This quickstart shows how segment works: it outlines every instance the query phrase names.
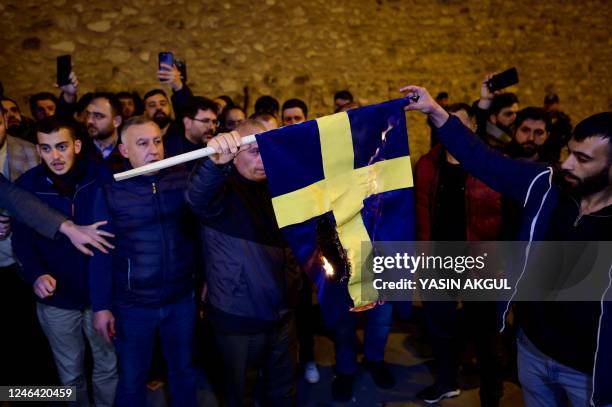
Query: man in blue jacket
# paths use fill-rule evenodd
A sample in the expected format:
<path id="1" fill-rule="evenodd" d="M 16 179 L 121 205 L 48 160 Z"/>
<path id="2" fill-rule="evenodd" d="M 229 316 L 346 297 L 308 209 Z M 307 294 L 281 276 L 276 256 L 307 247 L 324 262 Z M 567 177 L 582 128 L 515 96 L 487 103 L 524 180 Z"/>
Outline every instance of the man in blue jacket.
<path id="1" fill-rule="evenodd" d="M 96 203 L 96 213 L 103 219 L 109 219 L 109 229 L 116 234 L 116 247 L 112 254 L 95 256 L 92 261 L 91 290 L 95 329 L 109 342 L 114 338 L 119 368 L 119 378 L 116 401 L 117 406 L 144 406 L 146 402 L 146 382 L 156 336 L 159 335 L 162 351 L 167 362 L 171 401 L 174 406 L 196 406 L 195 372 L 192 364 L 195 319 L 194 278 L 195 271 L 194 254 L 197 228 L 184 198 L 187 176 L 185 170 L 175 167 L 107 185 Z M 127 120 L 122 129 L 119 150 L 134 168 L 163 159 L 164 153 L 160 129 L 152 120 L 143 116 L 136 116 Z"/>
<path id="2" fill-rule="evenodd" d="M 417 110 L 427 114 L 436 128 L 440 142 L 461 162 L 465 169 L 502 194 L 523 203 L 523 214 L 518 240 L 529 242 L 525 255 L 523 272 L 519 278 L 529 281 L 534 276 L 525 271 L 532 262 L 529 249 L 533 241 L 612 241 L 612 112 L 596 114 L 584 120 L 575 127 L 572 138 L 568 143 L 569 155 L 560 168 L 547 167 L 541 164 L 514 160 L 503 156 L 486 147 L 471 131 L 437 105 L 425 89 L 417 86 L 408 86 L 401 89 L 411 100 L 405 110 Z M 612 327 L 612 269 L 609 269 L 606 284 L 592 296 L 601 301 L 579 302 L 519 302 L 515 309 L 519 327 L 518 348 L 519 377 L 527 406 L 555 406 L 566 405 L 568 400 L 575 406 L 591 405 L 602 406 L 612 404 Z M 537 288 L 521 282 L 516 292 Z M 509 309 L 509 302 L 504 317 Z"/>
<path id="3" fill-rule="evenodd" d="M 66 237 L 50 239 L 21 223 L 15 222 L 13 230 L 13 246 L 18 259 L 22 266 L 24 279 L 32 285 L 38 301 L 37 310 L 40 323 L 52 349 L 61 383 L 68 386 L 76 386 L 77 405 L 89 405 L 84 357 L 85 353 L 84 335 L 91 346 L 94 363 L 92 380 L 96 406 L 113 406 L 117 380 L 116 360 L 113 345 L 105 342 L 94 332 L 89 293 L 89 257 L 76 249 Z M 52 117 L 41 120 L 37 125 L 37 150 L 43 162 L 25 173 L 17 181 L 17 185 L 33 193 L 51 207 L 79 223 L 92 223 L 96 220 L 93 211 L 95 199 L 103 184 L 111 181 L 110 175 L 103 169 L 78 157 L 82 143 L 77 140 L 73 126 Z"/>

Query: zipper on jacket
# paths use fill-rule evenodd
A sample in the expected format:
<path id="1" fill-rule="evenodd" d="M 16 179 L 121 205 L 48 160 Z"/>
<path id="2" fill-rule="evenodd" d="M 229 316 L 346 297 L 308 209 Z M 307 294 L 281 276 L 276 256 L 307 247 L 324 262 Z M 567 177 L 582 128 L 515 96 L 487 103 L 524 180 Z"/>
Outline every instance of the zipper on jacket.
<path id="1" fill-rule="evenodd" d="M 128 290 L 131 290 L 131 260 L 132 259 L 128 258 L 128 272 L 127 276 L 128 284 Z"/>
<path id="2" fill-rule="evenodd" d="M 164 288 L 166 285 L 167 269 L 166 271 L 167 265 L 166 250 L 167 250 L 164 237 L 167 235 L 165 225 L 164 213 L 162 203 L 161 201 L 163 197 L 161 194 L 157 194 L 157 186 L 156 182 L 152 182 L 152 189 L 154 197 L 153 197 L 155 206 L 156 216 L 159 222 L 162 237 L 161 242 L 161 253 L 162 257 L 161 262 L 161 280 L 162 298 L 165 299 L 165 292 Z"/>
<path id="3" fill-rule="evenodd" d="M 577 227 L 579 223 L 579 222 L 583 216 L 583 214 L 578 214 L 578 215 L 575 220 L 573 224 L 574 227 Z"/>
<path id="4" fill-rule="evenodd" d="M 75 201 L 78 193 L 83 189 L 94 183 L 97 180 L 92 180 L 87 183 L 83 185 L 79 186 L 77 183 L 75 191 L 71 200 L 71 211 L 72 217 L 73 219 L 76 215 L 75 216 L 76 210 L 75 205 Z"/>

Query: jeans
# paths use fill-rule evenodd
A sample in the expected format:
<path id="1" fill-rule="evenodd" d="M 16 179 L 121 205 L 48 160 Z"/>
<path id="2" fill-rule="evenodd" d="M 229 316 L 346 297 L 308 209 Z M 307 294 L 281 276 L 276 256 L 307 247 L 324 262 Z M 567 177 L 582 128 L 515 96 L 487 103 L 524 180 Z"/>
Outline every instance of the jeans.
<path id="1" fill-rule="evenodd" d="M 554 360 L 539 351 L 523 332 L 519 331 L 517 337 L 518 359 L 518 373 L 523 392 L 525 407 L 543 407 L 566 406 L 570 402 L 571 406 L 576 407 L 589 406 L 592 389 L 592 376 L 573 369 Z"/>
<path id="2" fill-rule="evenodd" d="M 92 350 L 93 364 L 92 380 L 94 401 L 96 406 L 112 406 L 114 401 L 117 382 L 117 366 L 115 353 L 113 345 L 108 343 L 94 331 L 91 309 L 82 310 L 71 310 L 38 303 L 37 312 L 41 326 L 47 337 L 52 350 L 58 372 L 62 385 L 76 387 L 76 405 L 83 406 L 89 406 L 84 358 L 85 358 L 85 347 L 84 334 L 87 339 Z"/>
<path id="3" fill-rule="evenodd" d="M 332 326 L 327 322 L 328 328 L 332 333 L 335 348 L 336 368 L 336 372 L 344 374 L 354 374 L 357 369 L 357 348 L 356 327 L 357 317 L 356 312 L 352 312 L 347 309 Z M 393 308 L 391 303 L 387 302 L 364 312 L 367 317 L 367 322 L 364 334 L 364 355 L 366 360 L 376 362 L 384 360 L 384 352 L 392 321 L 392 316 Z"/>
<path id="4" fill-rule="evenodd" d="M 171 402 L 173 406 L 196 406 L 196 393 L 195 370 L 193 366 L 194 331 L 195 327 L 195 303 L 193 295 L 176 302 L 158 307 L 135 306 L 131 307 L 116 307 L 114 311 L 116 322 L 116 333 L 115 344 L 119 366 L 119 381 L 116 402 L 117 406 L 139 407 L 146 405 L 146 383 L 152 358 L 156 335 L 159 335 L 163 354 L 168 366 L 168 376 Z"/>
<path id="5" fill-rule="evenodd" d="M 225 388 L 224 405 L 230 407 L 250 406 L 254 404 L 256 388 L 261 390 L 261 405 L 274 407 L 287 406 L 292 406 L 296 404 L 295 368 L 295 331 L 293 318 L 288 317 L 285 321 L 279 322 L 278 326 L 265 332 L 250 334 L 229 333 L 215 330 L 214 334 L 223 362 L 223 373 Z"/>

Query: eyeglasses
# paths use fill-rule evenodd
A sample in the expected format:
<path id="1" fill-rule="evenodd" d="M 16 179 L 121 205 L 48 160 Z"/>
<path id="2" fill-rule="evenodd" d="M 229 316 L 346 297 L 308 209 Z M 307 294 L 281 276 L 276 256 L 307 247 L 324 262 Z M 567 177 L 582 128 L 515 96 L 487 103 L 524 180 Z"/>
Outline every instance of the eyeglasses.
<path id="1" fill-rule="evenodd" d="M 206 124 L 213 124 L 216 126 L 218 126 L 219 122 L 218 120 L 214 120 L 209 118 L 200 119 L 194 118 L 190 119 L 196 121 Z"/>

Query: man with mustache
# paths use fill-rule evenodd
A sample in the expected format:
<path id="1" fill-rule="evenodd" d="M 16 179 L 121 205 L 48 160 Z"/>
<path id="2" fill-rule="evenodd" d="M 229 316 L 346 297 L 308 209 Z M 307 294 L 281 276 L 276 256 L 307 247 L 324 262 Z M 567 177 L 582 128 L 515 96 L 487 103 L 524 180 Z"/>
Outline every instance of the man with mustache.
<path id="1" fill-rule="evenodd" d="M 521 158 L 535 161 L 546 162 L 545 148 L 549 139 L 549 134 L 550 120 L 547 114 L 543 109 L 536 107 L 526 107 L 518 112 L 514 124 L 513 138 L 506 151 L 508 155 L 514 158 Z"/>
<path id="2" fill-rule="evenodd" d="M 36 133 L 34 123 L 32 120 L 22 115 L 20 108 L 14 100 L 2 95 L 0 99 L 3 108 L 6 113 L 7 119 L 7 131 L 10 136 L 18 137 L 31 143 L 36 143 Z"/>
<path id="3" fill-rule="evenodd" d="M 162 132 L 162 136 L 166 134 L 168 128 L 172 121 L 171 109 L 171 105 L 166 93 L 166 92 L 161 89 L 153 89 L 144 95 L 145 112 L 146 116 L 156 123 L 160 128 Z"/>
<path id="4" fill-rule="evenodd" d="M 118 148 L 119 142 L 119 138 L 118 129 L 122 122 L 121 114 L 122 110 L 121 104 L 117 98 L 111 93 L 95 93 L 91 99 L 85 110 L 85 124 L 89 139 L 84 148 L 86 157 L 105 166 L 110 172 L 115 173 L 120 172 L 125 170 L 126 163 Z"/>
<path id="5" fill-rule="evenodd" d="M 61 383 L 67 386 L 76 386 L 77 405 L 89 405 L 86 370 L 83 358 L 85 348 L 84 333 L 90 346 L 94 362 L 92 378 L 95 404 L 101 406 L 113 406 L 117 378 L 116 359 L 113 346 L 103 341 L 94 330 L 89 294 L 89 277 L 90 257 L 78 251 L 65 236 L 53 240 L 20 223 L 14 225 L 13 242 L 15 253 L 22 266 L 22 277 L 31 285 L 36 296 L 38 319 L 51 347 Z M 76 138 L 75 127 L 52 116 L 38 122 L 38 142 L 36 147 L 43 163 L 31 169 L 17 180 L 17 185 L 33 193 L 51 207 L 78 223 L 90 224 L 96 222 L 93 211 L 95 201 L 103 184 L 112 181 L 111 175 L 102 167 L 89 161 L 78 158 L 81 150 L 81 141 Z"/>
<path id="6" fill-rule="evenodd" d="M 172 90 L 172 95 L 170 100 L 165 91 L 161 89 L 153 89 L 146 93 L 143 98 L 145 110 L 145 115 L 155 122 L 160 127 L 162 137 L 169 138 L 182 137 L 181 121 L 184 114 L 184 108 L 193 96 L 192 92 L 188 85 L 184 83 L 181 74 L 176 65 L 170 65 L 162 63 L 157 73 L 158 80 L 163 84 L 169 85 Z M 174 111 L 174 120 L 172 114 L 171 107 Z"/>
<path id="7" fill-rule="evenodd" d="M 511 159 L 489 149 L 457 119 L 451 116 L 434 101 L 425 89 L 417 86 L 407 86 L 401 90 L 412 99 L 405 110 L 417 110 L 427 114 L 436 128 L 440 142 L 455 156 L 465 169 L 502 194 L 523 203 L 523 212 L 518 240 L 531 242 L 544 241 L 612 241 L 612 112 L 599 113 L 585 119 L 576 126 L 568 143 L 569 156 L 559 168 L 547 167 L 539 163 Z M 612 272 L 608 270 L 607 280 L 591 294 L 599 301 L 569 302 L 516 302 L 515 315 L 519 328 L 517 344 L 518 350 L 518 369 L 526 406 L 566 406 L 568 400 L 575 406 L 593 405 L 602 406 L 612 404 L 612 388 L 609 384 L 612 373 Z M 527 249 L 523 259 L 525 267 L 516 294 L 546 288 L 525 283 L 536 281 L 541 270 L 530 270 L 525 266 L 538 260 L 530 257 L 531 251 Z M 557 259 L 547 258 L 542 263 L 553 262 Z M 539 280 L 547 285 L 552 282 Z"/>
<path id="8" fill-rule="evenodd" d="M 207 142 L 214 136 L 217 128 L 217 122 L 216 103 L 209 99 L 197 96 L 199 97 L 191 97 L 183 110 L 182 127 L 176 134 L 164 136 L 164 145 L 166 157 L 170 157 L 188 152 L 205 147 Z M 189 170 L 195 165 L 195 160 L 185 164 Z"/>
<path id="9" fill-rule="evenodd" d="M 114 174 L 125 170 L 125 161 L 118 149 L 119 141 L 119 134 L 118 130 L 121 125 L 121 104 L 113 94 L 100 92 L 93 95 L 90 102 L 85 109 L 85 124 L 89 138 L 89 142 L 85 143 L 85 156 L 89 159 L 102 164 L 110 171 Z"/>
<path id="10" fill-rule="evenodd" d="M 488 81 L 494 76 L 489 73 L 484 79 L 481 85 L 481 96 L 476 105 L 476 111 L 478 131 L 479 136 L 491 147 L 502 151 L 511 142 L 512 126 L 516 118 L 516 115 L 519 108 L 519 101 L 517 97 L 514 93 L 491 92 L 488 86 Z"/>

